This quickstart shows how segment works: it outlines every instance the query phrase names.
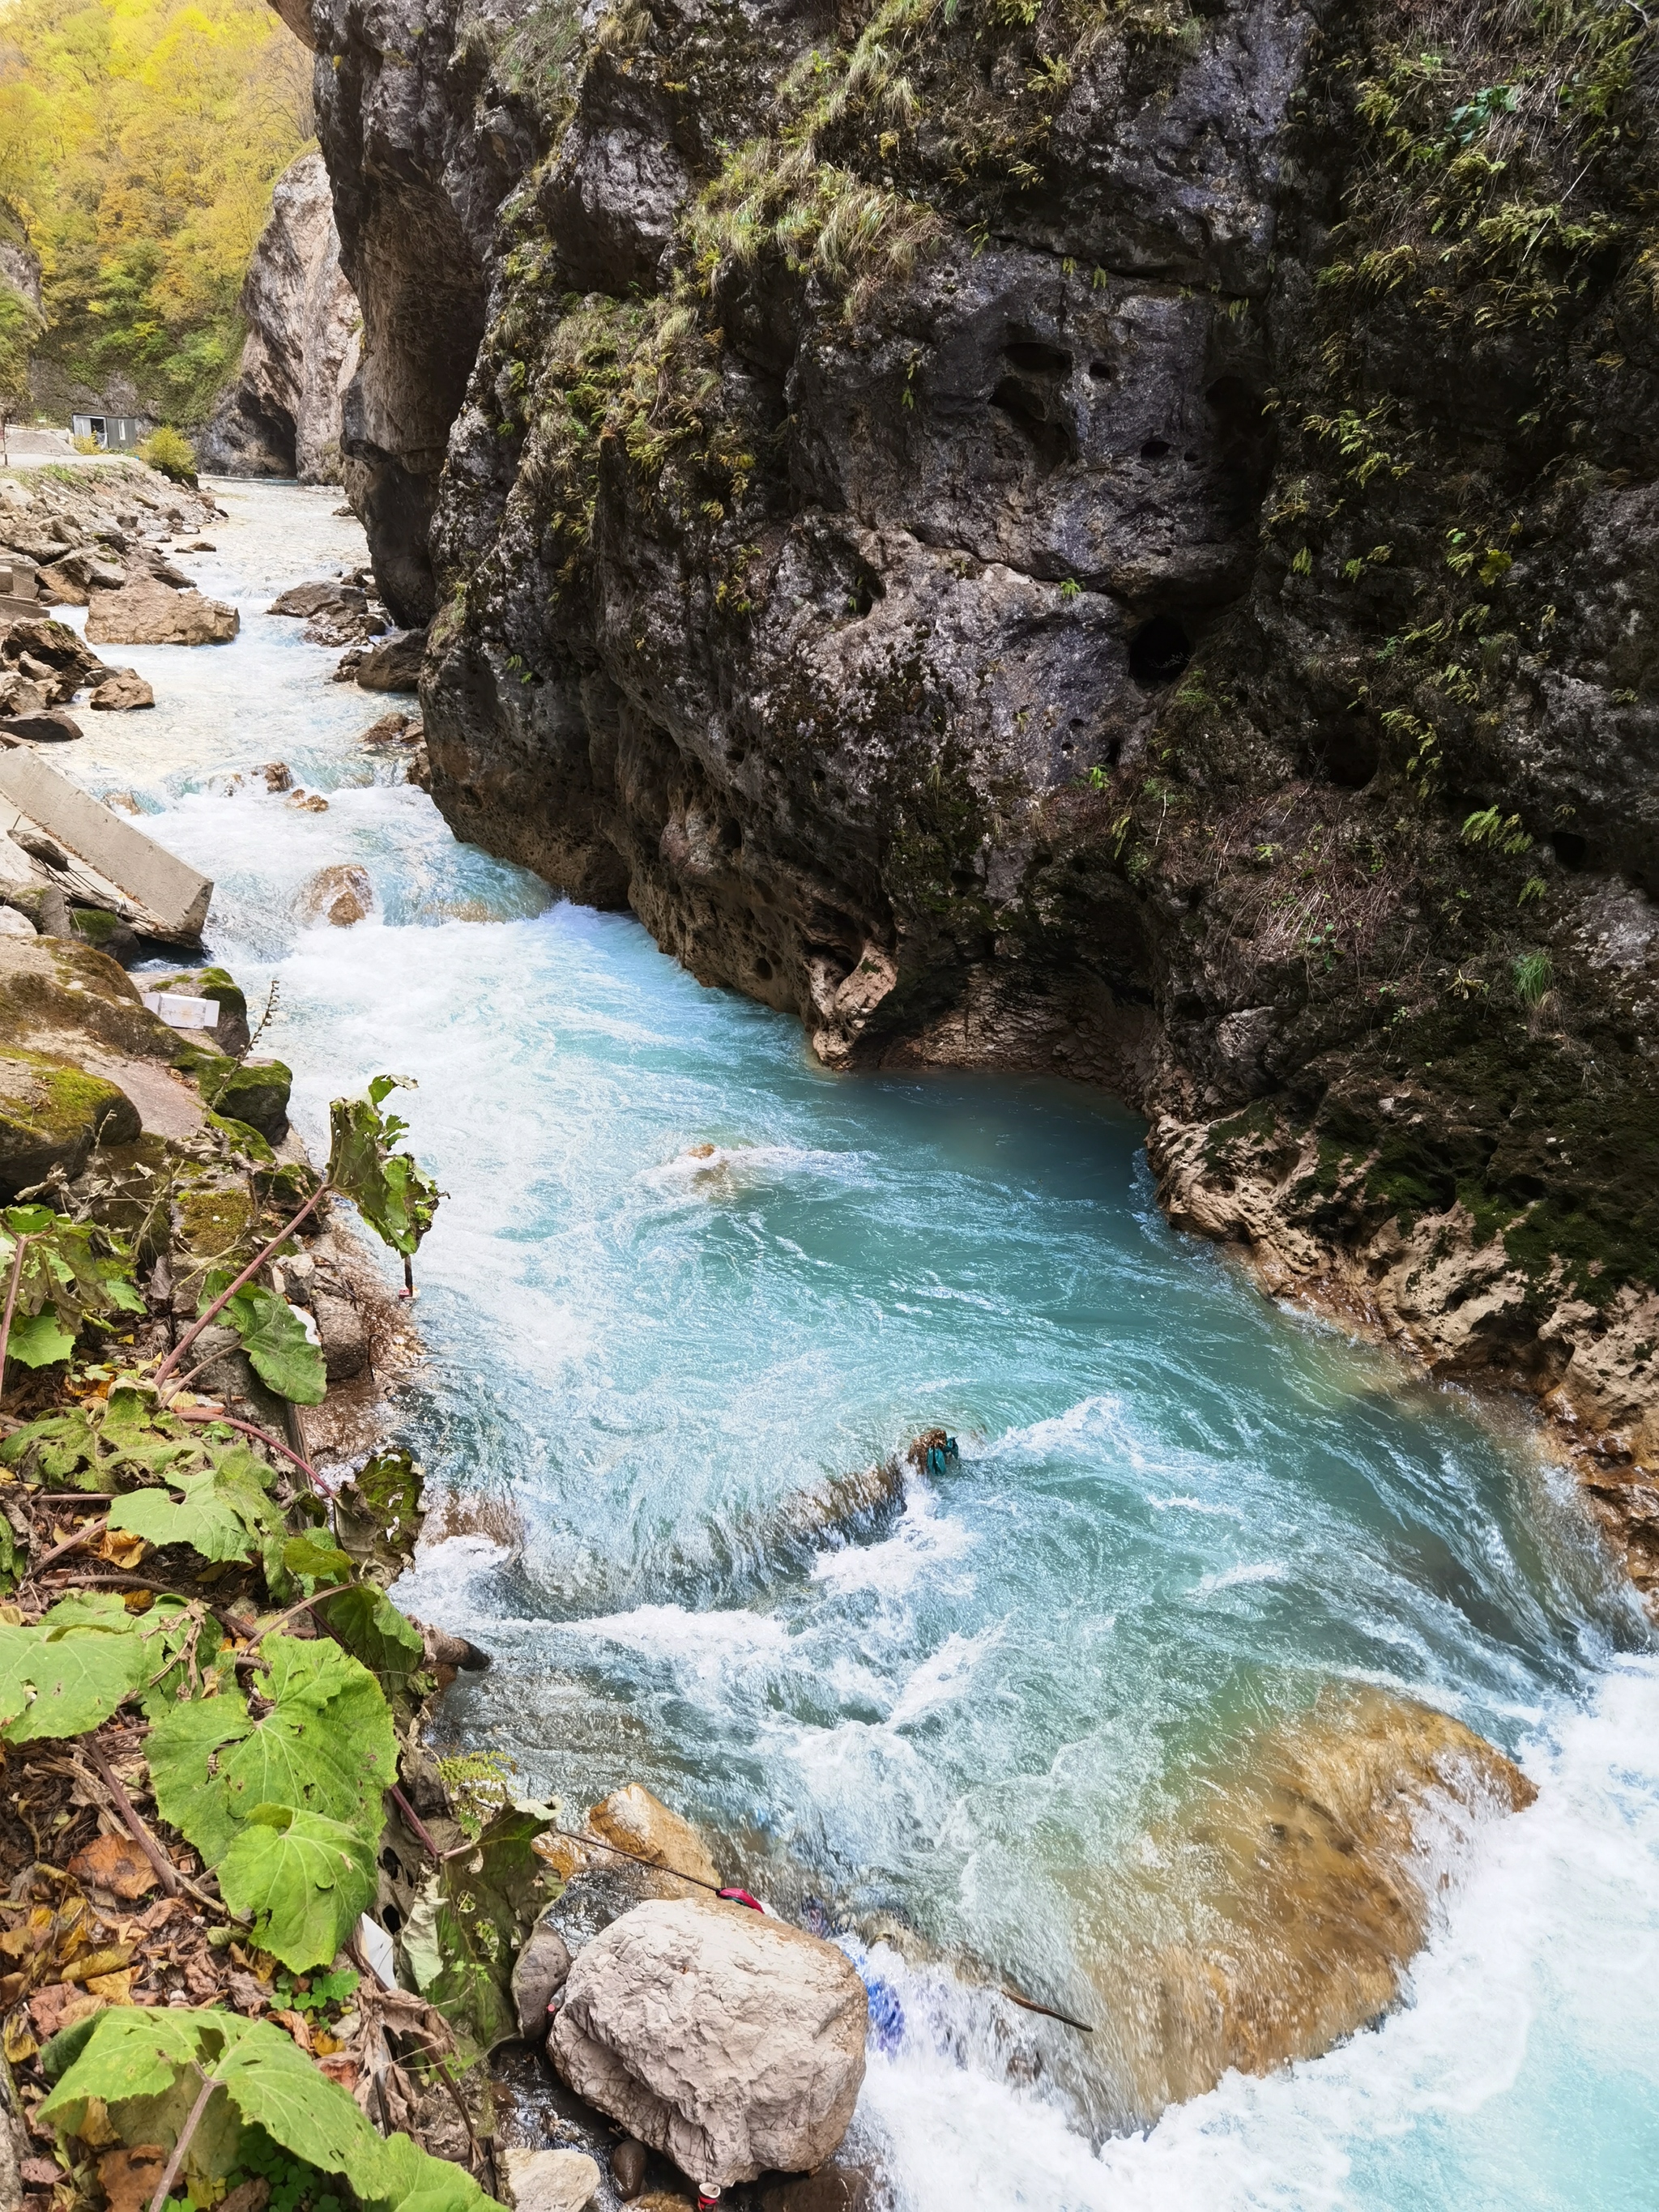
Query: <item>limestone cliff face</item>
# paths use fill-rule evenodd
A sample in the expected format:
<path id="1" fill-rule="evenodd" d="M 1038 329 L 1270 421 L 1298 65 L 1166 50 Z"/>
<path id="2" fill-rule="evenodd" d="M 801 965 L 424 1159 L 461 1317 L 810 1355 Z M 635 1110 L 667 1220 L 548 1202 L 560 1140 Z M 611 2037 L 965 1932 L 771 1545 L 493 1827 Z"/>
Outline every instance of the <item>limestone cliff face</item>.
<path id="1" fill-rule="evenodd" d="M 433 623 L 423 690 L 435 796 L 458 830 L 589 902 L 629 906 L 697 974 L 798 1013 L 830 1063 L 1033 1066 L 1105 1082 L 1153 1118 L 1153 1157 L 1178 1219 L 1248 1243 L 1273 1281 L 1333 1296 L 1449 1369 L 1512 1374 L 1596 1441 L 1593 1478 L 1644 1580 L 1658 1579 L 1659 1105 L 1654 1089 L 1659 726 L 1655 41 L 1638 11 L 1571 0 L 1539 14 L 1453 0 L 632 0 L 598 9 L 316 0 L 319 128 L 366 340 L 344 436 L 366 473 L 375 562 L 394 612 Z"/>
<path id="2" fill-rule="evenodd" d="M 243 288 L 240 306 L 250 326 L 236 378 L 199 443 L 203 466 L 233 474 L 296 476 L 304 483 L 340 482 L 343 397 L 358 368 L 361 320 L 355 295 L 342 270 L 327 173 L 320 155 L 313 153 L 293 162 L 275 187 L 272 208 Z"/>

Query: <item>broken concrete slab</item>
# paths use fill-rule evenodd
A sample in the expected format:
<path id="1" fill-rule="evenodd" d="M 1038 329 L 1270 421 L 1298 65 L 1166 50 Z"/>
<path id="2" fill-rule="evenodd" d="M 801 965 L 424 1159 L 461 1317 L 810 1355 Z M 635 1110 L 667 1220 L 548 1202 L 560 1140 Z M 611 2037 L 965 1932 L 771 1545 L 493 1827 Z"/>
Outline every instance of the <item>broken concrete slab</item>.
<path id="1" fill-rule="evenodd" d="M 63 890 L 93 904 L 106 907 L 148 933 L 172 942 L 198 940 L 207 918 L 213 883 L 62 775 L 30 749 L 21 746 L 0 753 L 0 833 L 16 842 L 17 827 L 37 830 L 65 851 L 70 866 L 53 873 Z"/>

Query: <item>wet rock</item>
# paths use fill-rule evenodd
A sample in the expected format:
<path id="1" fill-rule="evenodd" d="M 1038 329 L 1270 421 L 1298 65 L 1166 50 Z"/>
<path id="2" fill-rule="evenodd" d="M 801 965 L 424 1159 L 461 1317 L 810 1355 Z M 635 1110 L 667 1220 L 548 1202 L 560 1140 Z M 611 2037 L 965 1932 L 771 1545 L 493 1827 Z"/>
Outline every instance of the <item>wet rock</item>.
<path id="1" fill-rule="evenodd" d="M 582 2151 L 568 2148 L 544 2150 L 507 2149 L 500 2153 L 497 2163 L 508 2202 L 516 2212 L 583 2212 L 599 2187 L 601 2172 L 595 2160 Z"/>
<path id="2" fill-rule="evenodd" d="M 571 1949 L 556 1927 L 539 1922 L 519 1955 L 511 1979 L 511 1989 L 520 2033 L 527 2041 L 540 2042 L 546 2034 L 548 2007 L 554 1996 L 563 1985 L 571 1965 Z"/>
<path id="3" fill-rule="evenodd" d="M 337 580 L 326 579 L 304 582 L 287 588 L 272 602 L 267 611 L 273 616 L 309 619 L 320 612 L 340 604 L 340 586 Z"/>
<path id="4" fill-rule="evenodd" d="M 374 902 L 372 884 L 365 870 L 355 863 L 334 863 L 319 871 L 301 887 L 294 908 L 297 917 L 308 924 L 324 921 L 335 927 L 348 927 L 366 918 L 373 911 Z"/>
<path id="5" fill-rule="evenodd" d="M 239 633 L 240 617 L 235 607 L 208 599 L 196 589 L 173 589 L 155 577 L 146 576 L 116 591 L 94 592 L 88 611 L 86 635 L 93 643 L 200 645 L 229 641 Z"/>
<path id="6" fill-rule="evenodd" d="M 726 2185 L 771 2169 L 799 2172 L 819 2166 L 838 2147 L 852 2114 L 864 2073 L 867 2005 L 864 1985 L 842 1953 L 817 1937 L 738 1906 L 687 1899 L 647 1903 L 623 1916 L 577 1954 L 550 2039 L 550 2054 L 568 2085 L 700 2182 Z"/>
<path id="7" fill-rule="evenodd" d="M 136 794 L 130 791 L 120 791 L 105 794 L 103 803 L 116 811 L 135 817 L 142 816 L 143 810 Z"/>
<path id="8" fill-rule="evenodd" d="M 356 664 L 356 679 L 362 689 L 381 692 L 416 692 L 426 643 L 425 630 L 406 632 L 367 651 Z"/>
<path id="9" fill-rule="evenodd" d="M 1524 1774 L 1492 1746 L 1450 1717 L 1377 1688 L 1328 1693 L 1308 1713 L 1244 1735 L 1224 1759 L 1196 1778 L 1186 1808 L 1151 1832 L 1131 1887 L 1093 1933 L 1091 1972 L 1124 2051 L 1127 2101 L 1146 2121 L 1169 2104 L 1206 2093 L 1231 2068 L 1255 2075 L 1317 2056 L 1396 2003 L 1407 1966 L 1431 1932 L 1441 1868 L 1476 1823 L 1523 1809 L 1537 1794 Z"/>
<path id="10" fill-rule="evenodd" d="M 63 708 L 47 708 L 37 713 L 0 718 L 0 730 L 31 743 L 56 744 L 80 738 L 84 735 L 80 724 Z"/>
<path id="11" fill-rule="evenodd" d="M 419 741 L 423 732 L 423 721 L 419 713 L 394 709 L 379 718 L 362 732 L 362 741 L 365 744 L 376 746 L 395 744 L 414 744 Z"/>
<path id="12" fill-rule="evenodd" d="M 768 2180 L 757 2191 L 757 2212 L 873 2212 L 877 2195 L 869 2176 L 859 2169 L 833 2162 L 815 2174 Z"/>
<path id="13" fill-rule="evenodd" d="M 623 2138 L 612 2152 L 610 2162 L 611 2177 L 618 2196 L 626 2202 L 637 2197 L 643 2188 L 648 2160 L 647 2149 L 636 2139 L 630 2136 Z"/>
<path id="14" fill-rule="evenodd" d="M 701 1883 L 718 1887 L 719 1871 L 696 1830 L 638 1784 L 630 1784 L 614 1792 L 588 1812 L 587 1826 L 593 1833 L 642 1863 Z"/>
<path id="15" fill-rule="evenodd" d="M 362 1372 L 370 1361 L 370 1339 L 364 1318 L 351 1300 L 318 1294 L 313 1297 L 311 1305 L 325 1357 L 327 1380 L 331 1382 L 347 1380 Z"/>
<path id="16" fill-rule="evenodd" d="M 142 1133 L 139 1112 L 119 1086 L 58 1055 L 9 1046 L 0 1052 L 0 1194 L 8 1197 L 43 1180 L 55 1168 L 71 1176 L 79 1174 L 95 1144 L 130 1142 Z"/>
<path id="17" fill-rule="evenodd" d="M 292 772 L 285 763 L 273 762 L 254 769 L 252 773 L 262 777 L 268 791 L 273 793 L 285 793 L 293 788 Z"/>
<path id="18" fill-rule="evenodd" d="M 129 711 L 155 707 L 155 695 L 151 685 L 134 671 L 128 669 L 117 669 L 94 688 L 88 702 L 91 708 L 101 711 Z"/>

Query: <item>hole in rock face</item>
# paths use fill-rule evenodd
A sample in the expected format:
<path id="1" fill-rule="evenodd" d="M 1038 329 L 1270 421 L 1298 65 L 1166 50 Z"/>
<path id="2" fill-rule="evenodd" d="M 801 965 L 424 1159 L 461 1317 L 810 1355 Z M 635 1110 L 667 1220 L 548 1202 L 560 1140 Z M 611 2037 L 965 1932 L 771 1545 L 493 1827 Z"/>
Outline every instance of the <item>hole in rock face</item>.
<path id="1" fill-rule="evenodd" d="M 1111 364 L 1104 361 L 1096 361 L 1090 363 L 1088 373 L 1091 379 L 1097 382 L 1108 382 L 1114 379 L 1115 373 Z"/>
<path id="2" fill-rule="evenodd" d="M 1063 424 L 1048 420 L 1044 397 L 1040 391 L 1017 376 L 1003 379 L 992 394 L 991 405 L 1014 423 L 1030 441 L 1044 469 L 1055 469 L 1072 456 L 1071 437 Z"/>
<path id="3" fill-rule="evenodd" d="M 1162 460 L 1169 456 L 1171 448 L 1168 441 L 1159 438 L 1153 438 L 1146 441 L 1140 448 L 1140 456 L 1144 460 L 1153 461 Z"/>
<path id="4" fill-rule="evenodd" d="M 1554 858 L 1565 868 L 1571 872 L 1582 871 L 1589 863 L 1589 850 L 1587 840 L 1581 834 L 1565 830 L 1556 830 L 1550 840 Z"/>
<path id="5" fill-rule="evenodd" d="M 1363 721 L 1357 718 L 1352 721 L 1334 724 L 1319 734 L 1310 749 L 1316 770 L 1327 781 L 1342 788 L 1357 791 L 1370 784 L 1381 762 L 1376 733 Z"/>
<path id="6" fill-rule="evenodd" d="M 754 962 L 754 970 L 757 977 L 763 981 L 771 981 L 774 972 L 770 963 L 763 957 L 757 956 Z"/>
<path id="7" fill-rule="evenodd" d="M 1062 376 L 1069 374 L 1073 367 L 1072 356 L 1061 349 L 1038 341 L 1018 340 L 1010 342 L 1004 349 L 1006 357 L 1016 368 L 1040 374 Z"/>
<path id="8" fill-rule="evenodd" d="M 868 616 L 876 601 L 884 597 L 884 587 L 878 578 L 865 570 L 859 574 L 848 596 L 849 611 L 860 618 Z"/>
<path id="9" fill-rule="evenodd" d="M 1154 684 L 1171 682 L 1182 673 L 1191 658 L 1192 645 L 1182 623 L 1173 616 L 1164 615 L 1153 617 L 1140 626 L 1130 638 L 1128 651 L 1129 674 L 1141 683 Z"/>

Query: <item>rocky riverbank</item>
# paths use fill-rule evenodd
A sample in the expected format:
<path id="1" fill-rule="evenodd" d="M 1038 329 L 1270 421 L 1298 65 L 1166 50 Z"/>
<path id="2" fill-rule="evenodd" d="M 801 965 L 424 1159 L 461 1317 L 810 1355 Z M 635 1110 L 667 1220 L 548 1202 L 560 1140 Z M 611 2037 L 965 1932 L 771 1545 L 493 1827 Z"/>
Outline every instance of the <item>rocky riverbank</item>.
<path id="1" fill-rule="evenodd" d="M 1656 389 L 1647 292 L 1655 52 L 1641 17 L 1576 3 L 1539 21 L 1468 8 L 1048 5 L 983 17 L 895 1 L 847 16 L 451 11 L 325 1 L 289 11 L 319 53 L 319 131 L 366 345 L 345 427 L 383 594 L 398 621 L 432 624 L 423 690 L 434 795 L 459 830 L 593 904 L 630 907 L 699 975 L 796 1012 L 830 1064 L 1042 1067 L 1103 1083 L 1147 1114 L 1176 1218 L 1260 1251 L 1265 1279 L 1370 1318 L 1435 1368 L 1528 1390 L 1561 1421 L 1609 1530 L 1651 1591 L 1659 1438 L 1651 1012 L 1655 1004 L 1651 507 Z"/>

